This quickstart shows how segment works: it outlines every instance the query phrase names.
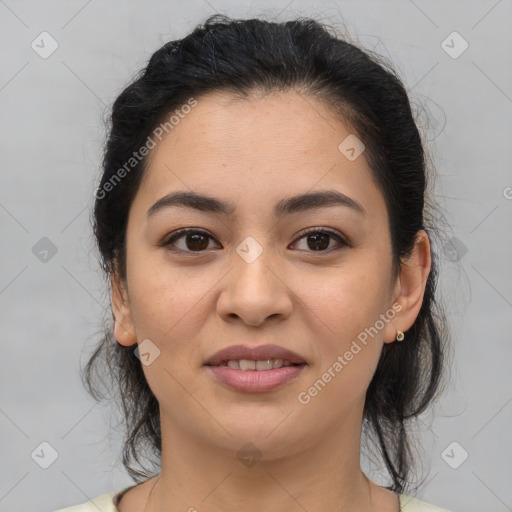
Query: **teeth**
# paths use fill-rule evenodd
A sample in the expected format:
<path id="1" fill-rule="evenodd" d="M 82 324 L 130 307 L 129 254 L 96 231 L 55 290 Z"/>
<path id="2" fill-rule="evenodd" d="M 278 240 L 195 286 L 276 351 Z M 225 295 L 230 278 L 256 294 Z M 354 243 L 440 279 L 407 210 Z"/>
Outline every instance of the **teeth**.
<path id="1" fill-rule="evenodd" d="M 251 370 L 262 371 L 278 368 L 290 366 L 293 364 L 288 361 L 284 361 L 281 359 L 272 359 L 260 360 L 256 361 L 252 360 L 240 359 L 242 360 L 230 360 L 224 364 L 233 369 L 247 371 Z"/>
<path id="2" fill-rule="evenodd" d="M 240 359 L 239 362 L 240 369 L 245 371 L 248 370 L 255 370 L 256 368 L 256 362 L 251 360 Z"/>
<path id="3" fill-rule="evenodd" d="M 273 363 L 272 359 L 266 359 L 268 360 L 256 361 L 256 370 L 260 371 L 263 370 L 269 370 L 273 368 Z"/>

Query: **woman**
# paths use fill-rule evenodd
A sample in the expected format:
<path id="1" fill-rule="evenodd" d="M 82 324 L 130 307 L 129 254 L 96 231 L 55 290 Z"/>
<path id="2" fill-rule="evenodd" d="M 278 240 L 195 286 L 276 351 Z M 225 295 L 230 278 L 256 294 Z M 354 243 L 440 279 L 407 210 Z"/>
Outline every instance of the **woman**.
<path id="1" fill-rule="evenodd" d="M 97 399 L 101 397 L 93 375 L 105 361 L 119 390 L 128 428 L 122 462 L 138 485 L 65 510 L 138 512 L 175 511 L 319 511 L 434 512 L 443 510 L 407 495 L 413 463 L 407 430 L 408 422 L 427 408 L 439 391 L 446 340 L 435 299 L 436 267 L 425 218 L 426 165 L 423 147 L 403 84 L 385 65 L 308 18 L 281 23 L 212 17 L 182 40 L 167 43 L 153 55 L 144 71 L 115 101 L 94 212 L 94 230 L 105 271 L 111 285 L 113 323 L 85 369 L 86 384 Z M 377 443 L 391 483 L 384 488 L 367 477 L 360 467 L 362 434 Z M 140 462 L 144 449 L 157 457 L 158 472 L 151 477 Z"/>

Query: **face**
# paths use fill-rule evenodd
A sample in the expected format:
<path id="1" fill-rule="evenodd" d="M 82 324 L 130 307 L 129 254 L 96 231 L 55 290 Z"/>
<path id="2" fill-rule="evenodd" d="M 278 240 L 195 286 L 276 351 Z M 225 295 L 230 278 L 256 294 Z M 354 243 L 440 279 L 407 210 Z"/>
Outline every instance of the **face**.
<path id="1" fill-rule="evenodd" d="M 117 341 L 128 346 L 146 340 L 141 352 L 149 354 L 143 367 L 148 383 L 160 404 L 162 426 L 234 452 L 250 441 L 269 459 L 297 452 L 334 433 L 344 424 L 360 430 L 365 393 L 374 372 L 384 343 L 394 342 L 397 328 L 405 331 L 416 317 L 423 292 L 422 279 L 409 283 L 393 275 L 391 245 L 385 201 L 362 154 L 354 160 L 337 148 L 353 132 L 318 101 L 293 92 L 239 100 L 226 93 L 211 93 L 199 98 L 196 106 L 152 149 L 147 170 L 130 210 L 126 238 L 126 281 L 116 278 L 113 294 Z M 252 348 L 268 344 L 276 345 L 298 354 L 303 364 L 279 371 L 264 370 L 277 376 L 262 378 L 259 389 L 252 381 L 234 387 L 218 376 L 237 369 L 214 370 L 206 364 L 216 352 L 236 344 Z M 162 199 L 176 192 L 204 195 L 230 206 L 225 210 L 193 207 Z M 331 191 L 330 201 L 320 202 L 318 197 L 285 203 L 290 197 Z M 417 290 L 416 300 L 407 296 Z"/>

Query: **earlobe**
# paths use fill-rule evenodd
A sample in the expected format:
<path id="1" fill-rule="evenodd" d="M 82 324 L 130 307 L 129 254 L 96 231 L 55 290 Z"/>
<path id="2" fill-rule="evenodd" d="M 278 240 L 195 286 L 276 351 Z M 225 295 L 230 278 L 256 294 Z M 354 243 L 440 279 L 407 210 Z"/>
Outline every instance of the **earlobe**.
<path id="1" fill-rule="evenodd" d="M 396 285 L 395 302 L 401 304 L 401 308 L 391 323 L 390 329 L 385 336 L 385 342 L 390 343 L 396 340 L 398 332 L 403 332 L 406 340 L 408 336 L 406 332 L 414 323 L 418 315 L 422 305 L 427 281 L 431 268 L 431 250 L 429 238 L 425 230 L 420 230 L 416 235 L 416 241 L 411 253 L 407 258 L 403 259 Z"/>
<path id="2" fill-rule="evenodd" d="M 133 323 L 129 298 L 126 289 L 124 281 L 116 275 L 111 274 L 111 296 L 112 308 L 114 316 L 114 335 L 118 343 L 124 346 L 130 346 L 137 344 L 137 339 Z"/>

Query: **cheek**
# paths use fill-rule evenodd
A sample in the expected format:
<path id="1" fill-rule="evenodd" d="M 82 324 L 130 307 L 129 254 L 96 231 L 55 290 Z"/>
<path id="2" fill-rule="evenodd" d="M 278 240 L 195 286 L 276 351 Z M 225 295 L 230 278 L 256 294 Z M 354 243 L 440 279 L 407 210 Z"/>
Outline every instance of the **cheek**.
<path id="1" fill-rule="evenodd" d="M 198 339 L 202 326 L 208 321 L 207 317 L 211 312 L 211 303 L 208 292 L 215 284 L 214 274 L 199 266 L 186 269 L 173 266 L 157 252 L 152 254 L 133 254 L 133 265 L 127 264 L 127 269 L 133 320 L 138 340 L 148 338 L 155 342 L 162 350 L 172 353 L 173 357 L 187 357 L 190 365 L 189 353 L 194 350 L 193 340 Z"/>
<path id="2" fill-rule="evenodd" d="M 204 326 L 207 325 L 212 306 L 208 291 L 212 288 L 215 282 L 211 273 L 200 271 L 198 266 L 195 270 L 173 267 L 164 261 L 155 259 L 151 262 L 149 257 L 146 265 L 134 265 L 132 269 L 130 297 L 135 328 L 138 340 L 149 339 L 160 349 L 158 358 L 149 366 L 142 366 L 148 384 L 160 403 L 168 410 L 172 410 L 172 405 L 180 403 L 180 412 L 184 414 L 199 414 L 190 398 L 189 393 L 200 400 L 201 390 L 195 389 L 191 376 L 191 370 L 200 367 L 203 363 L 201 353 L 197 346 L 204 337 Z M 186 392 L 183 386 L 186 382 Z"/>
<path id="3" fill-rule="evenodd" d="M 348 405 L 366 391 L 378 363 L 383 344 L 383 330 L 374 328 L 381 314 L 385 312 L 388 289 L 388 277 L 385 264 L 380 263 L 377 257 L 360 254 L 327 274 L 324 268 L 315 280 L 311 275 L 306 279 L 298 279 L 294 288 L 302 303 L 304 321 L 302 326 L 315 342 L 313 347 L 317 363 L 311 367 L 311 386 L 320 378 L 317 388 L 322 389 L 322 397 L 317 403 L 329 403 L 338 410 L 342 403 Z"/>
<path id="4" fill-rule="evenodd" d="M 316 318 L 316 322 L 324 325 L 324 332 L 331 335 L 331 339 L 335 336 L 340 340 L 347 340 L 374 323 L 385 308 L 388 291 L 388 278 L 385 272 L 385 265 L 378 264 L 375 258 L 369 258 L 361 254 L 355 256 L 341 265 L 328 270 L 322 269 L 318 274 L 301 275 L 293 287 L 305 308 L 313 313 L 312 318 Z"/>

